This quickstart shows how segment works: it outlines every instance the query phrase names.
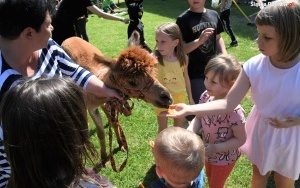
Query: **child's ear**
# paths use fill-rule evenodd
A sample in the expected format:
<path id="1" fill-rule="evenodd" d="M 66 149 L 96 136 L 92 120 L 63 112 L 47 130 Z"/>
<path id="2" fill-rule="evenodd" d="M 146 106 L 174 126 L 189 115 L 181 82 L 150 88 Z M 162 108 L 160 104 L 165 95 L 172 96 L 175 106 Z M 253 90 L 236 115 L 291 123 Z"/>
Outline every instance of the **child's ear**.
<path id="1" fill-rule="evenodd" d="M 151 147 L 152 152 L 154 155 L 154 150 L 155 142 L 151 140 L 149 143 Z"/>
<path id="2" fill-rule="evenodd" d="M 155 143 L 152 139 L 149 143 L 153 151 L 155 144 Z"/>

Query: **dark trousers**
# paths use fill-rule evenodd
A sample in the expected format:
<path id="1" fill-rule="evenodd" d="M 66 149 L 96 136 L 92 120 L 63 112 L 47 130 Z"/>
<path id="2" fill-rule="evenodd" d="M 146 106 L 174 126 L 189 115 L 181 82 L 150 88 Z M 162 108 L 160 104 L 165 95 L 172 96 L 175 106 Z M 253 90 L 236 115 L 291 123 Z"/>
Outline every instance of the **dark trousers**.
<path id="1" fill-rule="evenodd" d="M 144 32 L 144 26 L 141 20 L 139 19 L 137 20 L 131 21 L 128 26 L 127 35 L 128 33 L 128 37 L 129 39 L 134 30 L 136 30 L 140 35 L 140 43 L 141 47 L 145 49 L 149 52 L 151 53 L 152 51 L 150 47 L 145 43 Z"/>
<path id="2" fill-rule="evenodd" d="M 236 39 L 230 24 L 230 9 L 228 9 L 220 13 L 220 18 L 223 24 L 225 30 L 230 37 L 232 41 L 236 41 Z"/>
<path id="3" fill-rule="evenodd" d="M 86 27 L 87 18 L 86 17 L 83 17 L 79 18 L 76 22 L 75 20 L 74 27 L 75 25 L 76 36 L 80 37 L 82 38 L 88 42 L 89 42 L 89 39 L 87 34 Z"/>

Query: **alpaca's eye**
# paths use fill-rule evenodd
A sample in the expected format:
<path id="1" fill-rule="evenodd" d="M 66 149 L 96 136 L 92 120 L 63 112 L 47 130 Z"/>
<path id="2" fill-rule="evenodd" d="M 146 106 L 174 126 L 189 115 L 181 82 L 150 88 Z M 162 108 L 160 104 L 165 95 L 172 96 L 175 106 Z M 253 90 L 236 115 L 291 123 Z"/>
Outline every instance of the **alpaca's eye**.
<path id="1" fill-rule="evenodd" d="M 128 82 L 130 86 L 134 87 L 138 86 L 137 82 L 133 80 Z"/>

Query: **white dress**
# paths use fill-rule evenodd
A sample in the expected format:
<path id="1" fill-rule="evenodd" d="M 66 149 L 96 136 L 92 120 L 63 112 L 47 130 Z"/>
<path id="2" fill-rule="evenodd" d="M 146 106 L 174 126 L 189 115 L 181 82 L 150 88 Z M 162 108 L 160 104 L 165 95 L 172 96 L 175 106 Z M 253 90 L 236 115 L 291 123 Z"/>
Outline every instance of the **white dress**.
<path id="1" fill-rule="evenodd" d="M 287 69 L 279 69 L 273 66 L 267 56 L 261 54 L 252 58 L 243 65 L 243 68 L 248 76 L 251 84 L 251 98 L 254 104 L 250 114 L 246 122 L 246 128 L 247 140 L 240 150 L 247 156 L 249 160 L 259 168 L 260 174 L 265 175 L 270 171 L 275 171 L 282 175 L 291 179 L 296 180 L 299 178 L 300 170 L 300 125 L 295 127 L 287 128 L 274 128 L 268 124 L 268 117 L 283 118 L 288 115 L 291 116 L 300 116 L 300 61 L 294 67 Z"/>

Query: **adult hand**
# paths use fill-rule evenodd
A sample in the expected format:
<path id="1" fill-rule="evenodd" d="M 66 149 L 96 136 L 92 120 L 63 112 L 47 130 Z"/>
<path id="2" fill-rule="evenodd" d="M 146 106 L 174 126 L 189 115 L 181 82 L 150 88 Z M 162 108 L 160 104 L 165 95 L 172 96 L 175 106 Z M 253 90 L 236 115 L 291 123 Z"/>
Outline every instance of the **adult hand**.
<path id="1" fill-rule="evenodd" d="M 112 89 L 108 87 L 104 84 L 103 89 L 105 89 L 107 97 L 112 98 L 116 98 L 120 100 L 124 100 L 124 98 L 114 89 Z"/>
<path id="2" fill-rule="evenodd" d="M 128 18 L 123 18 L 121 21 L 126 24 L 129 24 L 131 20 L 132 21 L 134 21 Z"/>
<path id="3" fill-rule="evenodd" d="M 269 118 L 269 124 L 274 127 L 277 128 L 289 128 L 295 126 L 299 126 L 300 124 L 300 117 L 296 116 L 288 116 L 283 119 L 275 118 Z"/>
<path id="4" fill-rule="evenodd" d="M 170 105 L 170 107 L 168 108 L 173 109 L 171 114 L 167 113 L 168 112 L 162 113 L 160 115 L 160 116 L 172 118 L 181 118 L 186 116 L 188 112 L 189 108 L 189 105 L 182 103 L 178 103 L 180 104 Z"/>

